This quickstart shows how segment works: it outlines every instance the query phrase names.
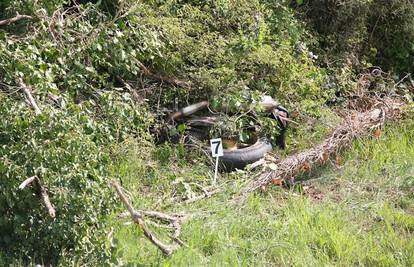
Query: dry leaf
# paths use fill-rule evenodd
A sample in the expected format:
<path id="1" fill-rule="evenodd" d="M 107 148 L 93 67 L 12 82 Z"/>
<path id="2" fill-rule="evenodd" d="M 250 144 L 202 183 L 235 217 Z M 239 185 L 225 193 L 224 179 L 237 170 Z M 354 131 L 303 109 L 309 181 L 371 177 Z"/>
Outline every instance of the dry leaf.
<path id="1" fill-rule="evenodd" d="M 276 164 L 275 163 L 272 163 L 268 164 L 268 166 L 271 170 L 276 171 L 278 168 Z"/>
<path id="2" fill-rule="evenodd" d="M 324 163 L 329 159 L 329 155 L 325 152 L 323 152 L 321 158 L 322 163 Z"/>
<path id="3" fill-rule="evenodd" d="M 307 161 L 305 161 L 303 165 L 303 171 L 307 172 L 308 171 L 311 169 L 311 166 L 309 162 Z"/>
<path id="4" fill-rule="evenodd" d="M 381 134 L 381 130 L 382 129 L 378 128 L 373 132 L 373 136 L 378 140 L 380 138 Z"/>
<path id="5" fill-rule="evenodd" d="M 283 179 L 274 178 L 273 177 L 271 181 L 274 185 L 279 186 L 283 186 Z"/>
<path id="6" fill-rule="evenodd" d="M 342 158 L 341 157 L 337 155 L 335 160 L 335 164 L 337 168 L 341 168 L 340 167 L 342 164 Z"/>

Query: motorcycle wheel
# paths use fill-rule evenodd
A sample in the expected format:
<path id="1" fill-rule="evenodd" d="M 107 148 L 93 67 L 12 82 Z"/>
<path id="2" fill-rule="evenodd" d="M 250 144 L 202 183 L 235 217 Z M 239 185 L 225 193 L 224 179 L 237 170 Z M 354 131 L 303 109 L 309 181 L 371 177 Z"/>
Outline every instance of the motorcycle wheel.
<path id="1" fill-rule="evenodd" d="M 240 148 L 236 146 L 230 149 L 223 149 L 223 156 L 219 158 L 220 168 L 225 171 L 231 171 L 237 169 L 242 169 L 249 164 L 253 163 L 263 158 L 267 152 L 272 151 L 272 145 L 269 139 L 265 138 L 259 138 L 256 142 L 246 147 Z M 194 131 L 188 131 L 188 142 L 195 142 L 195 140 L 200 140 L 198 141 L 206 140 L 204 133 L 206 132 Z"/>

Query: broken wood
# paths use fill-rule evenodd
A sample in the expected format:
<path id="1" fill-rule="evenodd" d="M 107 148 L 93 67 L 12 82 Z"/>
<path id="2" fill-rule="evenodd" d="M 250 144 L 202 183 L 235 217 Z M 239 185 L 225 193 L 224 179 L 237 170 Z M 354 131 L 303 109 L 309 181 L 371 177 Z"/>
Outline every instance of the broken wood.
<path id="1" fill-rule="evenodd" d="M 127 209 L 131 217 L 132 221 L 140 226 L 143 231 L 145 236 L 158 248 L 167 256 L 170 255 L 182 245 L 184 244 L 178 237 L 181 231 L 181 225 L 180 223 L 182 218 L 178 216 L 174 216 L 155 211 L 151 211 L 135 210 L 127 197 L 124 193 L 121 187 L 117 181 L 113 181 L 112 183 L 118 194 L 121 200 Z M 174 229 L 174 234 L 169 237 L 180 246 L 170 245 L 165 244 L 154 235 L 145 225 L 144 216 L 154 217 L 158 219 L 168 221 Z"/>
<path id="2" fill-rule="evenodd" d="M 24 93 L 30 105 L 34 110 L 36 115 L 38 115 L 42 113 L 41 109 L 38 106 L 31 92 L 32 91 L 31 87 L 27 85 L 24 83 L 22 78 L 19 78 L 18 83 L 21 89 Z"/>
<path id="3" fill-rule="evenodd" d="M 401 110 L 402 103 L 394 99 L 387 98 L 385 99 L 377 99 L 373 100 L 375 103 L 371 109 L 365 112 L 353 112 L 345 118 L 343 123 L 336 127 L 330 136 L 317 146 L 296 154 L 289 156 L 281 161 L 271 157 L 266 157 L 266 167 L 251 181 L 240 191 L 242 195 L 259 189 L 269 184 L 275 179 L 279 179 L 285 181 L 292 181 L 296 175 L 311 170 L 312 166 L 324 163 L 330 157 L 335 155 L 344 148 L 351 145 L 353 139 L 363 136 L 384 125 L 386 119 L 395 119 Z"/>
<path id="4" fill-rule="evenodd" d="M 27 179 L 20 184 L 18 188 L 21 190 L 33 183 L 38 191 L 41 201 L 44 205 L 45 206 L 48 213 L 51 218 L 55 218 L 56 212 L 50 200 L 46 189 L 42 184 L 40 178 L 37 176 L 32 176 Z"/>
<path id="5" fill-rule="evenodd" d="M 17 14 L 15 17 L 3 20 L 0 21 L 0 26 L 7 25 L 9 25 L 20 20 L 25 19 L 29 19 L 29 20 L 33 18 L 32 16 L 27 15 L 23 15 Z"/>

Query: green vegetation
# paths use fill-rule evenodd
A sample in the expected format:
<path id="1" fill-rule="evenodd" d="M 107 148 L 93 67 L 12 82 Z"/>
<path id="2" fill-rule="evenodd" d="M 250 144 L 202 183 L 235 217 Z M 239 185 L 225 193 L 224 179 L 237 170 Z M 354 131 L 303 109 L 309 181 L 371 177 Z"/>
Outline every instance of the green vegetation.
<path id="1" fill-rule="evenodd" d="M 183 266 L 237 266 L 241 265 L 264 266 L 275 265 L 357 265 L 380 266 L 411 266 L 414 262 L 414 215 L 413 173 L 414 151 L 413 141 L 414 135 L 414 121 L 410 120 L 402 127 L 387 126 L 383 135 L 379 140 L 370 137 L 359 140 L 354 143 L 352 150 L 344 155 L 344 165 L 338 166 L 331 164 L 323 170 L 317 170 L 302 178 L 306 182 L 303 188 L 281 189 L 272 185 L 264 192 L 251 195 L 245 202 L 236 202 L 230 197 L 240 183 L 240 177 L 248 180 L 249 174 L 237 174 L 223 178 L 226 190 L 217 197 L 191 205 L 176 205 L 164 208 L 173 212 L 183 212 L 196 215 L 183 226 L 183 238 L 190 247 L 181 249 L 169 258 L 163 258 L 160 252 L 147 242 L 135 225 L 125 225 L 116 218 L 114 241 L 118 263 L 138 265 Z M 145 192 L 153 192 L 145 195 L 138 189 L 135 181 L 144 177 L 149 180 L 147 173 L 155 167 L 149 167 L 147 171 L 137 171 L 136 166 L 141 166 L 140 152 L 135 148 L 127 164 L 121 169 L 125 187 L 135 195 L 134 202 L 136 206 L 147 207 L 154 207 L 154 199 L 162 198 L 160 191 L 167 192 L 172 189 L 161 188 L 161 184 L 166 183 L 165 179 L 178 180 L 186 184 L 208 182 L 196 176 L 198 170 L 180 169 L 179 155 L 172 155 L 174 161 L 163 168 L 167 168 L 173 177 L 161 176 L 157 173 L 151 173 L 153 183 L 146 186 Z"/>
<path id="2" fill-rule="evenodd" d="M 412 72 L 414 67 L 413 60 L 413 43 L 414 37 L 413 22 L 414 2 L 407 0 L 375 1 L 369 0 L 350 0 L 340 1 L 330 0 L 326 1 L 317 0 L 315 1 L 295 1 L 297 2 L 306 2 L 297 6 L 305 21 L 309 21 L 310 28 L 317 33 L 319 50 L 324 56 L 325 64 L 337 64 L 332 61 L 332 54 L 338 55 L 339 65 L 351 65 L 355 68 L 360 68 L 375 66 L 381 67 L 385 70 L 392 70 L 398 73 Z"/>
<path id="3" fill-rule="evenodd" d="M 213 109 L 225 105 L 239 120 L 215 130 L 222 135 L 240 133 L 249 121 L 239 109 L 266 94 L 271 95 L 289 110 L 295 123 L 289 130 L 286 151 L 275 151 L 283 156 L 311 146 L 322 139 L 340 119 L 336 112 L 349 97 L 356 93 L 399 93 L 412 100 L 412 80 L 405 74 L 413 70 L 414 7 L 411 1 L 312 1 L 224 0 L 190 1 L 183 0 L 149 1 L 116 0 L 88 1 L 53 0 L 39 1 L 0 1 L 0 21 L 23 13 L 31 17 L 0 26 L 0 234 L 0 265 L 50 264 L 54 266 L 89 265 L 185 265 L 373 265 L 389 266 L 414 264 L 413 219 L 413 120 L 407 120 L 397 128 L 389 126 L 380 140 L 365 139 L 356 141 L 351 151 L 343 157 L 344 166 L 320 168 L 301 178 L 308 181 L 288 190 L 274 187 L 249 196 L 246 201 L 236 201 L 232 195 L 256 173 L 246 170 L 222 175 L 219 184 L 224 190 L 214 197 L 187 205 L 179 202 L 202 193 L 201 188 L 211 185 L 213 163 L 201 149 L 167 143 L 155 147 L 151 133 L 164 125 L 167 111 L 201 100 L 209 100 Z M 127 190 L 137 208 L 186 213 L 193 216 L 183 224 L 182 238 L 188 245 L 167 258 L 148 242 L 138 228 L 117 217 L 124 210 L 110 185 L 111 179 L 119 179 Z M 56 218 L 49 218 L 33 187 L 17 190 L 21 182 L 35 174 L 42 180 L 57 211 Z M 29 105 L 23 87 L 31 92 L 41 111 L 37 116 Z M 259 112 L 257 118 L 268 131 L 277 131 L 274 123 Z M 151 226 L 163 239 L 168 240 L 166 231 Z M 380 66 L 385 72 L 371 73 L 373 66 Z"/>

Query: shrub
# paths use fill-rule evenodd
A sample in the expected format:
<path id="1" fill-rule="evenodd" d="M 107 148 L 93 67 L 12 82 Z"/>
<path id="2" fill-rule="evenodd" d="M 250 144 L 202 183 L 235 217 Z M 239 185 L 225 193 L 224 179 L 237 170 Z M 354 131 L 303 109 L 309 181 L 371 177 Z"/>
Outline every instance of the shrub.
<path id="1" fill-rule="evenodd" d="M 400 73 L 413 71 L 414 37 L 414 18 L 414 3 L 408 0 L 400 1 L 396 0 L 388 1 L 356 0 L 347 0 L 343 1 L 335 0 L 310 0 L 308 1 L 292 1 L 292 5 L 296 8 L 301 17 L 305 19 L 319 38 L 319 52 L 325 55 L 325 62 L 332 65 L 332 61 L 338 61 L 356 67 L 379 66 L 385 70 Z"/>
<path id="2" fill-rule="evenodd" d="M 18 1 L 1 2 L 4 12 L 1 16 L 13 16 L 16 11 L 34 16 L 34 20 L 26 21 L 0 30 L 0 111 L 2 118 L 0 125 L 0 176 L 4 176 L 0 196 L 0 212 L 5 215 L 0 219 L 0 244 L 4 249 L 4 258 L 15 257 L 36 263 L 100 265 L 110 260 L 110 252 L 105 239 L 106 217 L 117 207 L 107 184 L 110 178 L 108 169 L 114 160 L 112 148 L 128 137 L 147 139 L 147 127 L 155 121 L 147 110 L 156 111 L 177 101 L 179 105 L 205 98 L 234 103 L 248 101 L 263 94 L 271 94 L 283 103 L 304 113 L 317 114 L 320 107 L 330 97 L 331 91 L 320 88 L 326 72 L 316 65 L 306 52 L 294 51 L 297 41 L 307 41 L 308 36 L 285 1 L 276 4 L 270 1 L 149 1 L 135 5 L 135 1 L 96 1 L 84 1 L 74 9 L 72 1 Z M 19 183 L 33 175 L 38 175 L 48 189 L 52 203 L 56 206 L 57 214 L 55 221 L 49 218 L 31 189 L 17 190 Z M 35 117 L 24 103 L 16 81 L 20 78 L 33 87 L 34 96 L 44 112 Z M 170 77 L 186 81 L 192 86 L 182 87 L 167 82 Z M 50 100 L 51 94 L 59 99 L 56 103 Z"/>
<path id="3" fill-rule="evenodd" d="M 0 95 L 0 109 L 2 116 L 0 127 L 0 174 L 3 178 L 0 187 L 0 211 L 3 215 L 0 221 L 0 245 L 7 255 L 55 265 L 66 261 L 90 263 L 108 261 L 110 255 L 106 243 L 106 216 L 112 212 L 116 206 L 108 182 L 110 178 L 108 168 L 111 164 L 111 144 L 121 141 L 123 136 L 129 134 L 124 128 L 127 124 L 129 133 L 143 134 L 139 131 L 131 132 L 131 129 L 145 128 L 145 125 L 133 110 L 124 105 L 121 107 L 123 114 L 118 114 L 119 121 L 108 118 L 104 121 L 96 120 L 88 114 L 88 111 L 70 103 L 64 110 L 45 109 L 41 115 L 33 116 L 26 105 L 16 104 L 13 99 Z M 39 198 L 32 189 L 17 190 L 20 183 L 27 178 L 34 175 L 39 176 L 48 190 L 51 200 L 57 211 L 55 220 L 50 218 L 42 206 Z M 114 107 L 109 106 L 111 112 L 117 111 Z M 66 254 L 70 258 L 61 258 Z M 112 106 L 117 101 L 111 101 Z M 110 115 L 110 111 L 104 114 Z M 101 102 L 102 107 L 106 106 Z"/>
<path id="4" fill-rule="evenodd" d="M 387 70 L 393 71 L 397 73 L 410 72 L 414 72 L 414 2 L 407 0 L 394 0 L 390 1 L 373 1 L 368 22 L 368 38 L 366 44 L 366 54 L 372 58 L 374 64 L 378 65 Z"/>
<path id="5" fill-rule="evenodd" d="M 103 244 L 103 217 L 110 212 L 113 207 L 112 199 L 107 189 L 105 173 L 105 167 L 109 162 L 108 151 L 102 151 L 92 140 L 92 136 L 87 135 L 82 126 L 85 116 L 81 114 L 68 118 L 68 114 L 48 112 L 36 117 L 31 116 L 24 105 L 16 106 L 3 97 L 1 107 L 3 117 L 0 126 L 0 153 L 1 157 L 0 172 L 3 179 L 1 186 L 0 209 L 3 216 L 0 224 L 1 234 L 1 245 L 9 255 L 25 258 L 35 262 L 44 262 L 48 264 L 56 264 L 59 257 L 63 254 L 87 256 L 98 251 L 93 251 L 96 245 Z M 18 184 L 32 175 L 38 175 L 48 189 L 53 204 L 56 208 L 57 212 L 56 220 L 50 219 L 41 206 L 39 198 L 31 189 L 17 190 Z M 102 250 L 102 257 L 107 257 L 107 250 Z"/>

